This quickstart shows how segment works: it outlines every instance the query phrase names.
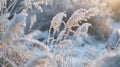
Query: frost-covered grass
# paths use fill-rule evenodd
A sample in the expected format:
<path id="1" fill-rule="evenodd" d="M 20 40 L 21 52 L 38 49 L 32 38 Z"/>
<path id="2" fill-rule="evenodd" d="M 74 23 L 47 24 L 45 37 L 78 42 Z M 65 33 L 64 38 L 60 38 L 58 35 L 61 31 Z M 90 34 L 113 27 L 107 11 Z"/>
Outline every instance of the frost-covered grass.
<path id="1" fill-rule="evenodd" d="M 0 67 L 120 67 L 120 53 L 119 55 L 120 49 L 120 32 L 119 27 L 120 29 L 119 20 L 117 23 L 110 12 L 112 12 L 103 1 L 97 0 L 67 0 L 69 1 L 61 0 L 60 1 L 54 0 L 48 1 L 48 5 L 47 5 L 47 1 L 41 0 L 20 0 L 22 1 L 16 0 L 1 0 L 0 3 Z M 41 16 L 43 15 L 38 16 L 37 14 L 32 13 L 37 11 L 41 12 L 45 15 Z M 43 22 L 45 21 L 39 22 L 38 23 L 39 18 L 41 18 L 49 23 Z M 38 29 L 37 28 L 40 28 L 38 27 L 45 28 L 44 30 Z M 50 8 L 45 9 L 45 4 Z M 46 24 L 49 26 L 44 26 Z M 75 3 L 80 3 L 80 6 L 79 4 Z M 50 19 L 45 19 L 48 18 Z"/>

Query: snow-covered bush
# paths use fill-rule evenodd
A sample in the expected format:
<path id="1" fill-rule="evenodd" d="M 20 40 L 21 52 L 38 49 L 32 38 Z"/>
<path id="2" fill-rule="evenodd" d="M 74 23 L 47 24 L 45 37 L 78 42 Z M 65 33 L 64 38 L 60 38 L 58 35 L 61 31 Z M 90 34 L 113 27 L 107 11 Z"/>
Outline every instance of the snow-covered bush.
<path id="1" fill-rule="evenodd" d="M 26 25 L 26 22 L 25 22 L 27 14 L 23 12 L 22 13 L 15 15 L 12 20 L 8 21 L 8 25 L 7 30 L 6 30 L 4 35 L 2 37 L 0 43 L 0 56 L 1 54 L 0 58 L 3 58 L 3 62 L 4 60 L 8 61 L 8 63 L 4 64 L 4 62 L 2 63 L 1 61 L 2 66 L 6 65 L 7 67 L 7 64 L 11 64 L 11 62 L 13 66 L 17 66 L 19 67 L 24 66 L 25 63 L 29 60 L 31 59 L 29 58 L 33 58 L 39 55 L 36 55 L 33 48 L 35 47 L 35 45 L 33 46 L 32 44 L 36 44 L 38 48 L 44 52 L 46 52 L 46 54 L 50 54 L 48 49 L 47 46 L 44 45 L 44 44 L 37 40 L 31 38 L 25 35 L 27 34 L 24 34 L 24 29 Z M 27 44 L 29 44 L 29 47 L 27 47 Z M 30 50 L 31 49 L 33 50 Z"/>
<path id="2" fill-rule="evenodd" d="M 46 45 L 45 45 L 41 42 L 35 39 L 38 39 L 33 37 L 35 37 L 36 36 L 41 34 L 39 33 L 37 35 L 37 31 L 36 33 L 34 33 L 34 35 L 30 33 L 31 34 L 25 34 L 24 31 L 25 28 L 27 23 L 26 22 L 28 6 L 25 6 L 25 8 L 19 13 L 14 15 L 14 16 L 11 20 L 7 19 L 9 18 L 9 13 L 11 16 L 11 12 L 10 14 L 9 11 L 6 13 L 4 13 L 3 9 L 2 7 L 0 12 L 2 12 L 3 11 L 2 15 L 0 17 L 1 17 L 0 24 L 1 35 L 0 36 L 1 40 L 0 38 L 0 66 L 3 67 L 24 67 L 24 66 L 26 63 L 28 61 L 38 56 L 39 55 L 35 53 L 35 48 L 44 52 L 50 57 L 52 57 L 49 51 L 49 50 Z M 31 5 L 32 7 L 32 5 L 36 6 L 33 3 L 37 3 L 38 2 L 38 5 L 44 2 L 45 1 L 35 1 L 29 0 L 31 3 L 29 6 Z M 3 1 L 7 1 L 8 0 L 4 0 L 0 1 L 1 5 L 5 7 L 7 11 L 7 9 L 10 9 L 6 7 L 7 4 L 2 3 Z M 32 27 L 33 23 L 36 22 L 34 19 L 31 19 L 31 26 L 29 27 Z M 15 3 L 19 0 L 10 0 L 12 1 L 10 2 L 15 2 Z M 15 4 L 13 3 L 10 7 L 11 8 L 12 8 L 11 6 L 15 7 Z M 39 32 L 41 31 L 38 31 L 38 33 Z M 14 4 L 14 6 L 12 5 Z"/>

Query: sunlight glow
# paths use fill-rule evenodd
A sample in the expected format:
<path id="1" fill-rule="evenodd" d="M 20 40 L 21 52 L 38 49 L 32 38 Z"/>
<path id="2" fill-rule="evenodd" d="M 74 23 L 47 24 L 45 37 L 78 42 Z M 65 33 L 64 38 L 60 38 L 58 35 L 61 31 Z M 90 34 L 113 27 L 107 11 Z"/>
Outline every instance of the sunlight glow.
<path id="1" fill-rule="evenodd" d="M 114 10 L 115 11 L 119 9 L 120 5 L 120 0 L 105 0 L 105 1 L 110 8 L 111 6 L 112 10 Z"/>

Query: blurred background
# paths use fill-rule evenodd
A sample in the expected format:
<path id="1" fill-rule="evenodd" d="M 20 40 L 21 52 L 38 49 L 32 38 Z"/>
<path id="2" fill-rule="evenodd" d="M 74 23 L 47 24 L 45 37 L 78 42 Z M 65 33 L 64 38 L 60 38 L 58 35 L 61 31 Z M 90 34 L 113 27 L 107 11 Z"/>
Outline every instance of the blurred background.
<path id="1" fill-rule="evenodd" d="M 47 6 L 45 5 L 40 5 L 43 7 L 43 11 L 42 13 L 38 10 L 34 10 L 34 9 L 29 11 L 30 14 L 36 14 L 37 16 L 37 22 L 34 26 L 34 29 L 39 29 L 43 31 L 48 30 L 50 23 L 50 21 L 53 19 L 51 18 L 57 14 L 57 13 L 65 11 L 67 14 L 67 18 L 63 19 L 66 21 L 75 10 L 80 8 L 84 8 L 88 9 L 93 7 L 97 7 L 99 10 L 99 12 L 97 16 L 93 17 L 86 22 L 88 22 L 92 24 L 92 27 L 90 27 L 89 32 L 89 34 L 95 37 L 95 39 L 102 41 L 104 41 L 108 40 L 108 39 L 111 34 L 113 30 L 113 29 L 120 28 L 120 17 L 119 19 L 120 13 L 120 9 L 119 11 L 120 5 L 120 1 L 118 0 L 68 0 L 70 1 L 62 0 L 47 0 L 48 4 Z"/>

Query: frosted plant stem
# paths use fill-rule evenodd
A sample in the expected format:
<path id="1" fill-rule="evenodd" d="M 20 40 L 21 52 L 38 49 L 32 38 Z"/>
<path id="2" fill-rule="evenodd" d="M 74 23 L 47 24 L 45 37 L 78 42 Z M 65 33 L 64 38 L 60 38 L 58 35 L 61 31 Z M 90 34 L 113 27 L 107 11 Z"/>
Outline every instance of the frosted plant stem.
<path id="1" fill-rule="evenodd" d="M 13 5 L 10 12 L 11 14 L 12 12 L 18 1 L 19 0 L 16 0 L 16 1 Z"/>
<path id="2" fill-rule="evenodd" d="M 119 48 L 120 43 L 120 39 L 119 38 L 114 49 L 117 50 L 118 46 Z"/>
<path id="3" fill-rule="evenodd" d="M 18 1 L 14 0 L 5 11 L 6 14 L 10 8 Z"/>

